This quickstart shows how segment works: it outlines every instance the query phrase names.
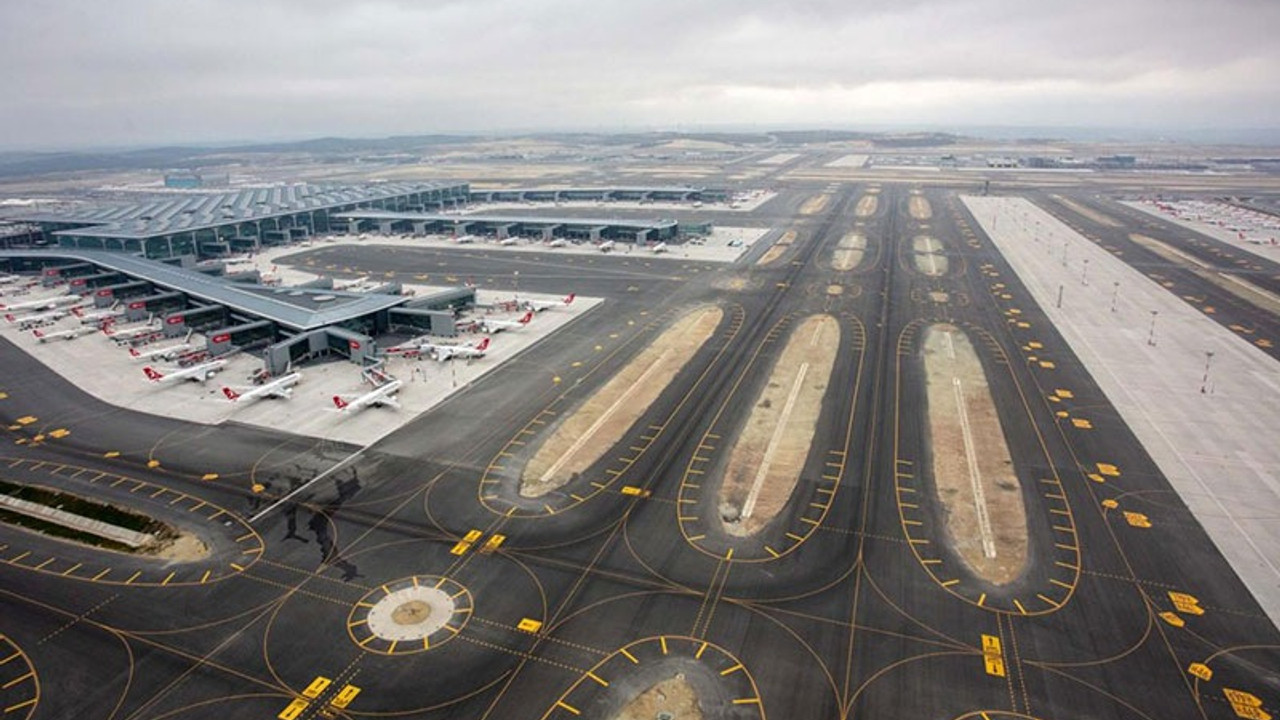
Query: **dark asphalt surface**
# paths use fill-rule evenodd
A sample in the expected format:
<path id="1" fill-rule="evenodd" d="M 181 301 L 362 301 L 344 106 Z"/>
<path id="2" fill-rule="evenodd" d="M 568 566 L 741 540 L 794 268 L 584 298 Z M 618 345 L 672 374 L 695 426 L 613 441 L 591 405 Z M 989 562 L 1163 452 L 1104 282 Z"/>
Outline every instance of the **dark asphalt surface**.
<path id="1" fill-rule="evenodd" d="M 800 231 L 792 250 L 772 266 L 720 266 L 620 254 L 604 257 L 319 248 L 299 258 L 336 271 L 461 278 L 502 289 L 517 268 L 521 290 L 603 296 L 605 305 L 374 446 L 256 525 L 244 522 L 260 503 L 247 488 L 263 481 L 273 497 L 347 456 L 354 449 L 233 426 L 205 428 L 98 404 L 0 341 L 5 377 L 0 412 L 11 426 L 4 478 L 50 485 L 137 507 L 208 539 L 210 555 L 188 563 L 146 560 L 79 548 L 0 526 L 0 632 L 18 652 L 1 652 L 0 718 L 275 718 L 319 676 L 331 680 L 297 717 L 547 718 L 604 717 L 656 680 L 682 672 L 699 691 L 707 718 L 1232 718 L 1224 688 L 1256 694 L 1271 713 L 1280 708 L 1280 636 L 993 247 L 951 194 L 930 190 L 933 218 L 915 221 L 907 212 L 909 186 L 837 186 L 826 211 L 806 219 L 795 212 L 820 186 L 787 189 L 755 219 Z M 925 326 L 948 322 L 968 332 L 990 379 L 1026 504 L 1031 559 L 1025 576 L 1002 588 L 975 578 L 951 550 L 930 476 L 919 343 Z M 791 328 L 814 313 L 829 313 L 841 323 L 841 350 L 798 489 L 778 519 L 754 538 L 734 541 L 719 528 L 715 474 Z M 563 490 L 534 503 L 518 496 L 502 465 L 511 441 L 530 442 L 604 382 L 679 313 L 709 301 L 726 308 L 721 327 L 614 450 Z M 405 582 L 456 587 L 458 610 L 428 644 L 384 641 L 366 630 L 369 606 Z M 949 259 L 949 273 L 932 279 L 914 269 L 910 239 L 921 233 L 939 238 Z M 831 269 L 831 249 L 855 228 L 869 238 L 865 262 L 848 273 Z M 998 639 L 1003 676 L 988 674 L 983 635 Z M 859 221 L 853 206 L 868 191 L 879 194 L 878 212 Z M 346 685 L 360 688 L 345 710 L 331 706 Z M 456 543 L 474 529 L 479 537 L 459 553 Z M 1187 672 L 1193 662 L 1208 666 L 1207 680 Z M 536 634 L 517 628 L 526 619 L 542 623 Z"/>

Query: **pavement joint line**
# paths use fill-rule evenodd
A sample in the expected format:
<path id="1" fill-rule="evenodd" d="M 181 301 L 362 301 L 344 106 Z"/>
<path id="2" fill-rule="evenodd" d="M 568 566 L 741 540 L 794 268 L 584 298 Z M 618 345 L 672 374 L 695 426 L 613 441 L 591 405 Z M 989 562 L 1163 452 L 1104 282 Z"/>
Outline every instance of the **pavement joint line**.
<path id="1" fill-rule="evenodd" d="M 366 445 L 336 463 L 326 470 L 318 474 L 309 481 L 288 493 L 246 520 L 251 525 L 265 517 L 286 502 L 309 488 L 316 483 L 349 464 L 362 455 L 370 447 Z"/>

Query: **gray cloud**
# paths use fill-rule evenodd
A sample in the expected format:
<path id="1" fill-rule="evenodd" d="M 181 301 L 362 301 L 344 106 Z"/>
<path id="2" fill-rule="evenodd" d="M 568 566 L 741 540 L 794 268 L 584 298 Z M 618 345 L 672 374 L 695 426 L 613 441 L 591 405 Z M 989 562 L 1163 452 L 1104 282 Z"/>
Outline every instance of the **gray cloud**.
<path id="1" fill-rule="evenodd" d="M 1280 4 L 1269 0 L 1049 0 L 925 0 L 677 1 L 489 0 L 454 2 L 323 0 L 49 0 L 10 0 L 0 4 L 0 90 L 6 102 L 0 117 L 0 143 L 10 147 L 197 141 L 223 139 L 512 129 L 767 123 L 851 125 L 866 123 L 1225 126 L 1271 126 L 1280 115 L 1280 49 L 1270 36 L 1280 25 Z"/>

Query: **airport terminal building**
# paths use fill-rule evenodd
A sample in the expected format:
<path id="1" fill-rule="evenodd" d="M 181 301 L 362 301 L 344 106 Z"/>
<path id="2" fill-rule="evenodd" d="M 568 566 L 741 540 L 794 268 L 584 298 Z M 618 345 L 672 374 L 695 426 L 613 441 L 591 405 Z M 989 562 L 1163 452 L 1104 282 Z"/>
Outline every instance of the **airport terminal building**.
<path id="1" fill-rule="evenodd" d="M 284 244 L 338 229 L 331 224 L 333 214 L 361 210 L 408 212 L 438 212 L 466 204 L 471 196 L 468 183 L 382 183 L 352 186 L 292 185 L 211 193 L 168 195 L 137 204 L 88 206 L 49 213 L 31 213 L 16 219 L 38 225 L 46 243 L 65 249 L 104 250 L 139 254 L 154 259 L 181 257 L 216 257 L 250 250 L 263 245 Z"/>
<path id="2" fill-rule="evenodd" d="M 503 238 L 516 235 L 533 239 L 569 238 L 587 241 L 668 242 L 678 239 L 682 228 L 672 219 L 597 219 L 593 218 L 456 214 L 470 202 L 659 201 L 692 202 L 727 199 L 726 191 L 694 187 L 626 187 L 471 190 L 469 183 L 379 183 L 347 186 L 289 185 L 228 191 L 162 195 L 140 203 L 92 205 L 21 215 L 14 219 L 38 228 L 42 244 L 68 250 L 103 250 L 137 254 L 152 259 L 221 257 L 266 246 L 286 244 L 324 233 L 345 232 L 477 234 Z"/>

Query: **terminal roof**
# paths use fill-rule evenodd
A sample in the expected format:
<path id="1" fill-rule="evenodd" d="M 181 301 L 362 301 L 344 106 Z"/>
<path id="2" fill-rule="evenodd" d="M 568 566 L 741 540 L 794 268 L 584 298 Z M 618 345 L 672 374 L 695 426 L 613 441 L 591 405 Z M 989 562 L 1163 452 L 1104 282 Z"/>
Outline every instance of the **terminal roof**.
<path id="1" fill-rule="evenodd" d="M 68 232 L 84 236 L 120 238 L 142 238 L 203 229 L 239 222 L 248 222 L 316 210 L 325 210 L 357 203 L 373 202 L 409 194 L 458 187 L 461 183 L 384 183 L 356 186 L 292 185 L 211 193 L 206 192 L 161 196 L 142 203 L 88 206 L 52 212 L 23 215 L 16 219 L 36 222 L 83 223 L 91 226 Z"/>
<path id="2" fill-rule="evenodd" d="M 105 251 L 59 249 L 31 251 L 0 251 L 0 257 L 37 257 L 65 259 L 89 263 L 152 283 L 161 288 L 183 292 L 194 299 L 227 307 L 233 310 L 276 322 L 284 328 L 301 331 L 338 323 L 406 303 L 413 298 L 403 296 L 243 284 L 125 253 Z"/>
<path id="3" fill-rule="evenodd" d="M 335 218 L 344 219 L 383 220 L 399 220 L 456 223 L 463 222 L 474 223 L 546 225 L 561 225 L 618 227 L 640 229 L 662 229 L 676 226 L 678 221 L 667 219 L 654 220 L 585 218 L 575 217 L 517 216 L 478 214 L 440 214 L 370 210 L 359 210 L 333 214 Z"/>

